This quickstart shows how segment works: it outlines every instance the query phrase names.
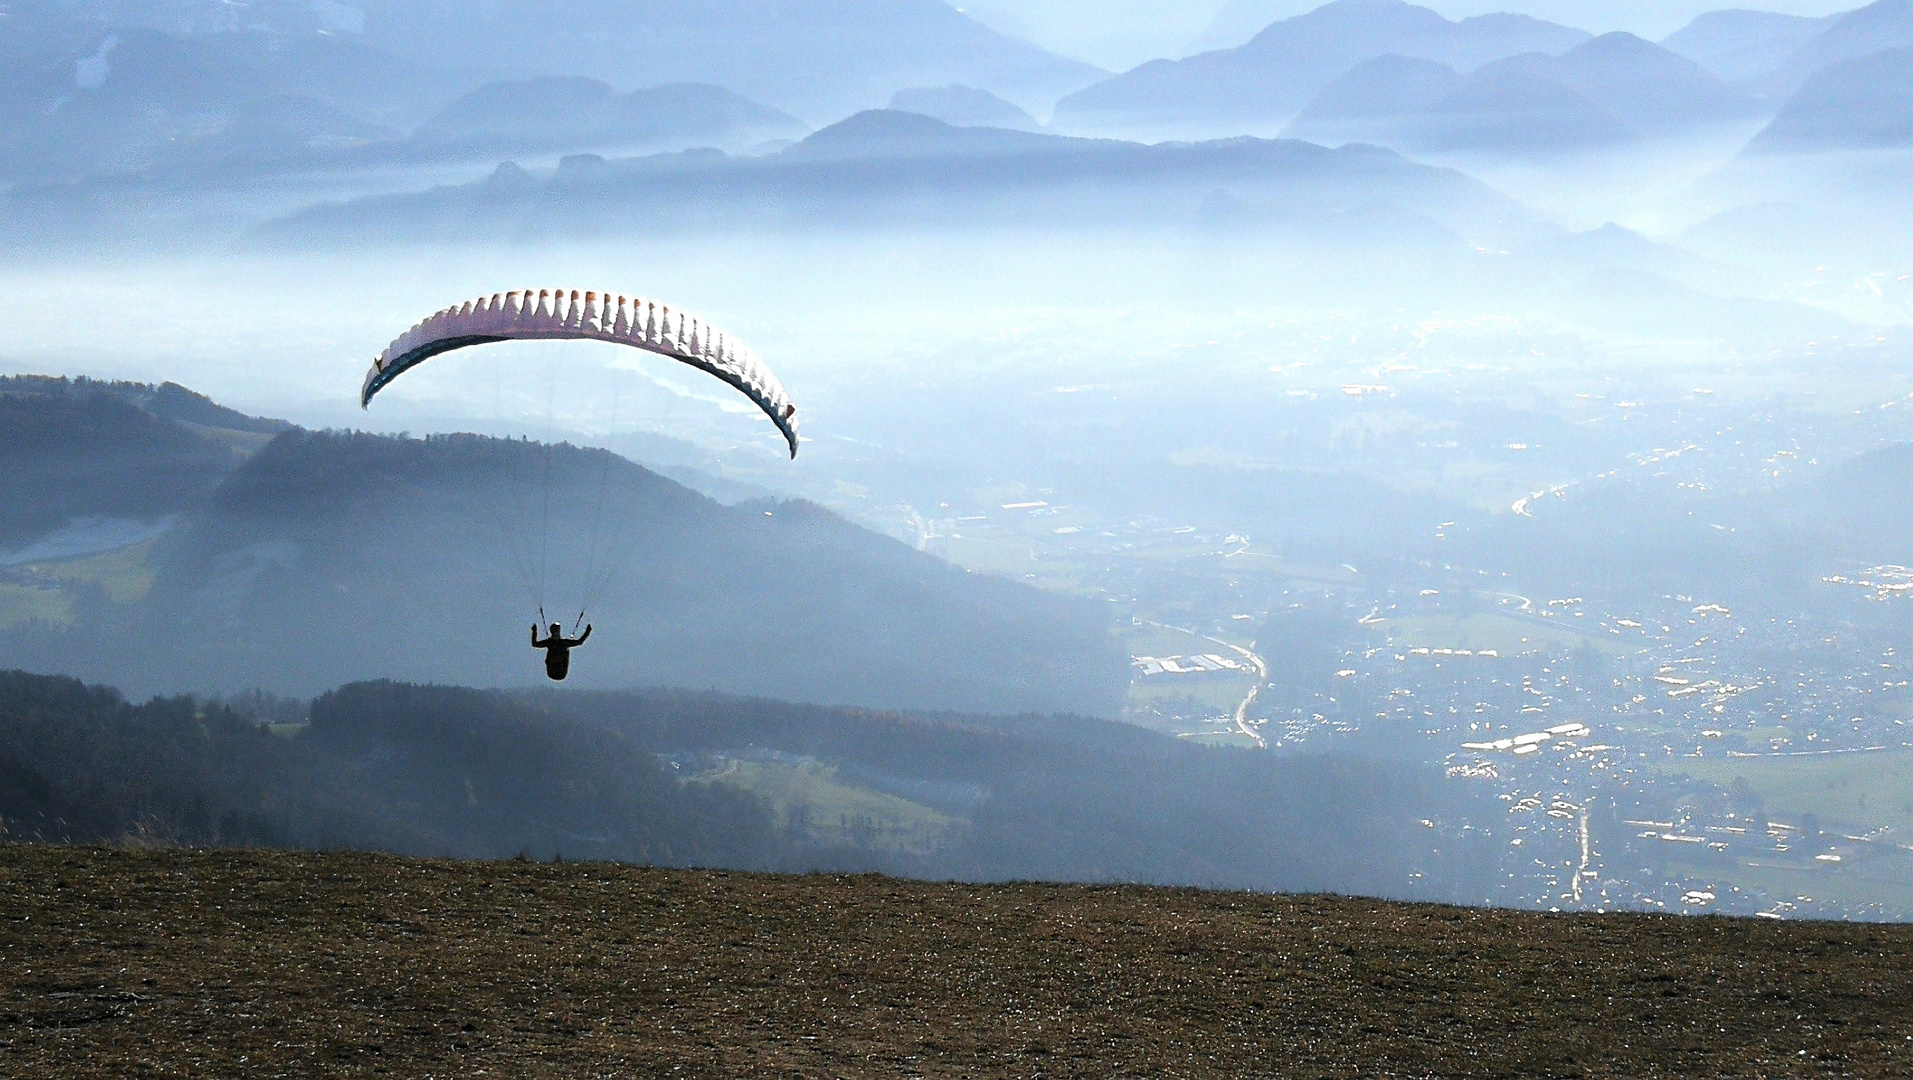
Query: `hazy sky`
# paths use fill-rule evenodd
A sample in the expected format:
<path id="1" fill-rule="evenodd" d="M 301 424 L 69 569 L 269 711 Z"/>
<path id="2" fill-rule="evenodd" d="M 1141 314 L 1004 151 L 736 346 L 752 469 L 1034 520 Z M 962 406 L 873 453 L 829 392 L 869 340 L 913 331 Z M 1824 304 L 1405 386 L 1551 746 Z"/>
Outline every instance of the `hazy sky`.
<path id="1" fill-rule="evenodd" d="M 993 26 L 1055 50 L 1120 71 L 1153 57 L 1181 55 L 1228 0 L 953 0 L 959 8 Z M 1861 6 L 1860 0 L 1583 0 L 1418 0 L 1452 18 L 1498 11 L 1514 11 L 1595 31 L 1626 30 L 1653 39 L 1664 37 L 1698 14 L 1723 8 L 1742 7 L 1818 16 Z M 1267 22 L 1320 7 L 1323 0 L 1248 0 L 1267 11 Z"/>

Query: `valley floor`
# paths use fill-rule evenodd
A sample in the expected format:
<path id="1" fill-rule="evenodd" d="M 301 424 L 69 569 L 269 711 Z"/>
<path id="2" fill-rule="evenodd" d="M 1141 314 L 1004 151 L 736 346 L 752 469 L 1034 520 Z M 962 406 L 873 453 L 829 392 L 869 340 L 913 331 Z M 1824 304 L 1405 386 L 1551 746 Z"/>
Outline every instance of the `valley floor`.
<path id="1" fill-rule="evenodd" d="M 434 862 L 374 855 L 0 846 L 0 1074 L 15 1076 L 1113 1076 L 1886 1076 L 1913 1072 L 1913 926 L 1628 915 L 1547 915 L 1312 896 L 1277 896 L 1120 886 L 934 884 L 865 876 L 777 876 L 580 864 Z"/>

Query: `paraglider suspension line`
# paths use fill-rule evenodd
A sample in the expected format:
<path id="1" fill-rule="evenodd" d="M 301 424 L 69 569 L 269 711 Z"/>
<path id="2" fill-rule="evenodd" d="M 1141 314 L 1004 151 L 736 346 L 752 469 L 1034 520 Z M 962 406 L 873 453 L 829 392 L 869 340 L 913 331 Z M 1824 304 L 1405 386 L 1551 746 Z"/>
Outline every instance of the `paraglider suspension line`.
<path id="1" fill-rule="evenodd" d="M 485 504 L 492 522 L 507 550 L 519 591 L 536 606 L 542 602 L 541 592 L 535 583 L 533 568 L 536 564 L 537 555 L 527 550 L 529 546 L 523 523 L 528 516 L 524 488 L 531 481 L 528 472 L 516 462 L 523 456 L 512 440 L 503 439 L 499 448 L 505 464 L 503 485 L 496 489 L 490 489 Z M 494 372 L 492 413 L 494 418 L 505 416 L 503 379 Z M 522 435 L 515 442 L 528 446 L 530 441 Z"/>
<path id="2" fill-rule="evenodd" d="M 551 494 L 555 431 L 555 406 L 556 376 L 547 371 L 546 375 L 547 405 L 545 415 L 545 437 L 542 442 L 543 479 L 539 487 L 540 511 L 538 516 L 539 536 L 536 548 L 531 554 L 535 572 L 534 594 L 540 608 L 541 624 L 544 620 L 542 602 L 548 596 L 546 586 L 550 567 L 549 534 Z"/>
<path id="3" fill-rule="evenodd" d="M 589 538 L 590 544 L 583 581 L 579 616 L 573 632 L 582 624 L 586 613 L 609 583 L 614 566 L 600 567 L 600 556 L 606 553 L 602 540 L 604 511 L 612 453 L 607 449 L 600 449 L 600 474 Z M 615 368 L 612 374 L 614 394 L 612 414 L 608 431 L 615 432 L 621 408 L 621 385 L 617 382 Z"/>

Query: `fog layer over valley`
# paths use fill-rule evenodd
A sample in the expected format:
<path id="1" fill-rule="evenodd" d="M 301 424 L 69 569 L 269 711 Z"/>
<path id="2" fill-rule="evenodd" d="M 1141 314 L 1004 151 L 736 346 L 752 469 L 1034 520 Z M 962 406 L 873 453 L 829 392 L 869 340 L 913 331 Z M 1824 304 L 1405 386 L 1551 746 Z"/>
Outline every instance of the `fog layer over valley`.
<path id="1" fill-rule="evenodd" d="M 719 19 L 701 3 L 595 3 L 585 20 L 528 1 L 465 20 L 441 3 L 145 5 L 75 2 L 4 10 L 0 218 L 0 424 L 0 667 L 176 696 L 294 775 L 324 753 L 365 764 L 349 793 L 322 791 L 243 836 L 179 825 L 179 837 L 509 854 L 518 847 L 644 859 L 669 831 L 671 860 L 799 869 L 807 859 L 943 876 L 1055 875 L 1348 889 L 1520 906 L 1882 918 L 1913 916 L 1913 702 L 1905 656 L 1912 643 L 1913 322 L 1913 6 L 1886 0 L 1846 13 L 1709 12 L 1675 33 L 1556 22 L 1561 8 L 1475 13 L 1372 0 L 1274 12 L 1249 34 L 1109 72 L 999 33 L 940 3 L 810 5 L 801 16 Z M 749 401 L 690 366 L 600 342 L 505 342 L 435 356 L 357 409 L 367 360 L 433 310 L 526 288 L 645 294 L 749 342 L 800 405 L 797 460 Z M 609 757 L 641 787 L 616 813 L 546 791 L 472 832 L 390 832 L 410 804 L 451 807 L 464 789 L 423 750 L 366 751 L 373 716 L 379 740 L 449 739 L 464 715 L 564 741 L 563 761 Z M 822 707 L 887 710 L 963 744 L 960 767 L 879 765 L 850 737 L 870 716 Z M 596 627 L 552 695 L 524 634 L 533 619 Z M 677 690 L 706 690 L 697 721 L 802 715 L 801 732 L 672 727 Z M 1105 839 L 1090 834 L 1112 776 L 1127 777 L 1139 808 Z M 600 26 L 616 23 L 673 45 L 642 65 Z M 114 723 L 146 733 L 144 707 L 114 702 Z M 182 764 L 179 784 L 246 795 Z M 106 814 L 89 837 L 134 828 Z"/>

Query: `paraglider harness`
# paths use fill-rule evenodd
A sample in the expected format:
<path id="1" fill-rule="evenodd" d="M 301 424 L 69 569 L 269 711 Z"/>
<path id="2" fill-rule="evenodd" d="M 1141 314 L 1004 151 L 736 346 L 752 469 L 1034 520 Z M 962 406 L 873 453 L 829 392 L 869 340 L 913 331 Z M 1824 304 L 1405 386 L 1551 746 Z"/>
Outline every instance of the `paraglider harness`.
<path id="1" fill-rule="evenodd" d="M 563 681 L 568 676 L 569 650 L 585 643 L 592 631 L 591 625 L 585 623 L 583 634 L 575 638 L 566 637 L 562 632 L 561 624 L 551 623 L 548 637 L 542 642 L 538 640 L 539 626 L 535 624 L 532 631 L 532 647 L 546 650 L 545 664 L 548 677 L 554 681 Z M 572 628 L 573 633 L 577 632 L 578 624 L 583 622 L 585 613 L 581 610 Z M 547 617 L 541 604 L 539 611 L 540 622 L 542 625 Z"/>

